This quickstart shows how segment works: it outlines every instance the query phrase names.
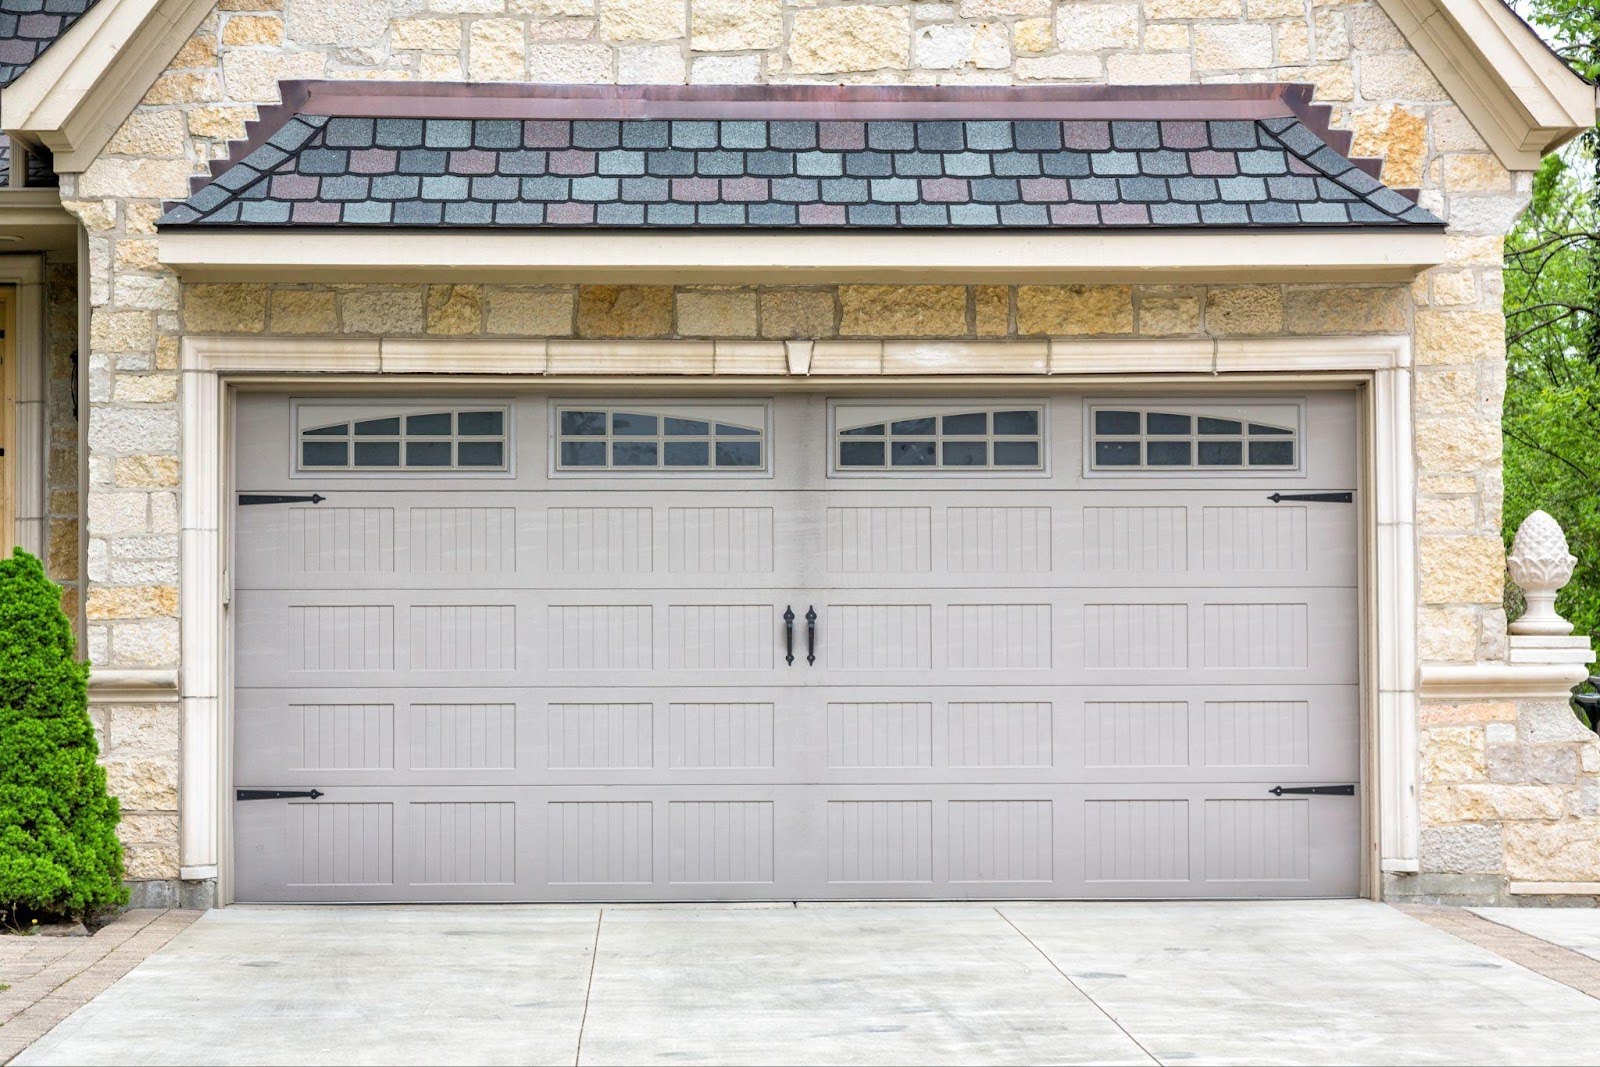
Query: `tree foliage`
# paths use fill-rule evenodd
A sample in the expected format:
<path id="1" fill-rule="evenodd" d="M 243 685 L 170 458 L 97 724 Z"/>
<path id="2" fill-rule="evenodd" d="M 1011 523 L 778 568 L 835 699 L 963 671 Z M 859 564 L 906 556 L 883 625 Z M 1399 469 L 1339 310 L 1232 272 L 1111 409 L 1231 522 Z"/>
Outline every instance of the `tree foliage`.
<path id="1" fill-rule="evenodd" d="M 86 684 L 88 665 L 76 660 L 72 628 L 60 605 L 61 590 L 47 578 L 39 560 L 18 548 L 9 559 L 0 558 L 0 907 L 14 922 L 21 913 L 85 918 L 128 901 L 123 881 L 122 849 L 116 834 L 120 805 L 108 792 L 87 707 Z"/>

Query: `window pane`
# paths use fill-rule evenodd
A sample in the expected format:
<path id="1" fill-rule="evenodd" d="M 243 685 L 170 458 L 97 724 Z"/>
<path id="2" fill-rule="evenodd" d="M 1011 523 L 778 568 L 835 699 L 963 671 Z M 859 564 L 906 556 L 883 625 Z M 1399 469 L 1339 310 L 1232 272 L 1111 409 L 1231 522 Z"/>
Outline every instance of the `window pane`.
<path id="1" fill-rule="evenodd" d="M 1268 441 L 1256 440 L 1249 442 L 1250 465 L 1255 466 L 1294 466 L 1294 442 L 1287 440 L 1278 440 Z"/>
<path id="2" fill-rule="evenodd" d="M 709 436 L 710 430 L 709 424 L 705 421 L 666 417 L 664 421 L 664 433 L 669 436 Z"/>
<path id="3" fill-rule="evenodd" d="M 322 427 L 303 431 L 301 436 L 346 436 L 349 431 L 349 423 L 342 423 L 337 425 Z"/>
<path id="4" fill-rule="evenodd" d="M 1039 412 L 1030 410 L 1018 410 L 1016 411 L 1001 411 L 994 414 L 994 433 L 998 435 L 1013 434 L 1037 434 Z"/>
<path id="5" fill-rule="evenodd" d="M 447 441 L 435 442 L 422 442 L 412 441 L 407 443 L 406 452 L 406 464 L 411 467 L 448 467 L 451 462 L 451 443 Z"/>
<path id="6" fill-rule="evenodd" d="M 839 444 L 839 463 L 841 467 L 862 466 L 878 467 L 884 465 L 884 442 L 852 442 L 846 441 Z"/>
<path id="7" fill-rule="evenodd" d="M 1152 435 L 1189 435 L 1192 431 L 1192 418 L 1187 415 L 1151 412 L 1146 415 L 1148 431 Z"/>
<path id="8" fill-rule="evenodd" d="M 498 441 L 462 441 L 457 444 L 459 466 L 500 467 L 504 466 L 503 444 Z"/>
<path id="9" fill-rule="evenodd" d="M 668 441 L 664 447 L 664 456 L 666 465 L 671 466 L 696 467 L 705 467 L 709 465 L 709 443 L 704 441 Z"/>
<path id="10" fill-rule="evenodd" d="M 893 433 L 897 435 L 917 435 L 932 436 L 935 431 L 935 419 L 930 416 L 901 420 L 894 422 L 891 427 Z"/>
<path id="11" fill-rule="evenodd" d="M 1095 412 L 1094 433 L 1099 434 L 1132 435 L 1140 433 L 1140 415 L 1137 411 L 1100 410 Z"/>
<path id="12" fill-rule="evenodd" d="M 562 466 L 575 467 L 597 467 L 605 465 L 605 445 L 601 442 L 565 441 L 561 443 L 560 460 Z"/>
<path id="13" fill-rule="evenodd" d="M 1034 441 L 996 441 L 993 446 L 994 452 L 994 465 L 999 466 L 1037 467 L 1039 463 L 1039 444 Z"/>
<path id="14" fill-rule="evenodd" d="M 307 441 L 302 443 L 302 467 L 312 467 L 345 466 L 347 462 L 347 446 L 345 442 L 327 442 Z"/>
<path id="15" fill-rule="evenodd" d="M 757 442 L 731 442 L 717 441 L 715 451 L 716 467 L 759 467 L 761 463 L 761 445 Z"/>
<path id="16" fill-rule="evenodd" d="M 469 411 L 459 413 L 457 417 L 458 433 L 463 436 L 495 436 L 503 434 L 503 411 Z"/>
<path id="17" fill-rule="evenodd" d="M 1147 461 L 1150 466 L 1189 466 L 1191 462 L 1191 446 L 1189 441 L 1150 441 L 1147 446 Z"/>
<path id="18" fill-rule="evenodd" d="M 1252 435 L 1286 435 L 1294 432 L 1291 428 L 1278 427 L 1255 423 L 1249 423 L 1249 433 Z"/>
<path id="19" fill-rule="evenodd" d="M 452 431 L 452 415 L 447 412 L 407 416 L 406 422 L 406 433 L 416 435 L 449 435 Z"/>
<path id="20" fill-rule="evenodd" d="M 618 412 L 612 414 L 612 434 L 619 436 L 655 436 L 658 431 L 658 417 L 651 415 Z"/>
<path id="21" fill-rule="evenodd" d="M 942 459 L 945 467 L 967 466 L 987 466 L 988 446 L 986 442 L 947 442 L 943 443 Z"/>
<path id="22" fill-rule="evenodd" d="M 642 441 L 622 442 L 618 441 L 612 444 L 612 464 L 618 467 L 638 467 L 642 466 L 653 467 L 657 465 L 657 444 L 653 441 Z"/>
<path id="23" fill-rule="evenodd" d="M 944 434 L 961 435 L 981 435 L 987 433 L 988 421 L 987 412 L 976 412 L 943 417 L 943 430 Z"/>
<path id="24" fill-rule="evenodd" d="M 1242 466 L 1242 443 L 1237 441 L 1202 441 L 1199 445 L 1199 465 L 1204 466 Z"/>
<path id="25" fill-rule="evenodd" d="M 400 447 L 398 442 L 359 442 L 355 443 L 355 465 L 359 467 L 398 467 L 400 460 Z"/>
<path id="26" fill-rule="evenodd" d="M 727 424 L 717 423 L 716 430 L 718 436 L 754 436 L 760 433 L 759 429 Z"/>
<path id="27" fill-rule="evenodd" d="M 1140 461 L 1140 443 L 1135 441 L 1102 441 L 1095 444 L 1095 465 L 1100 466 L 1138 466 Z"/>
<path id="28" fill-rule="evenodd" d="M 897 441 L 890 446 L 890 458 L 892 466 L 933 466 L 935 461 L 935 444 L 931 441 Z"/>
<path id="29" fill-rule="evenodd" d="M 1199 433 L 1203 435 L 1235 435 L 1243 433 L 1243 425 L 1238 421 L 1200 416 L 1199 421 Z"/>
<path id="30" fill-rule="evenodd" d="M 602 436 L 605 432 L 605 416 L 603 412 L 587 411 L 561 411 L 560 428 L 561 434 L 565 436 Z"/>
<path id="31" fill-rule="evenodd" d="M 386 418 L 362 421 L 355 423 L 354 430 L 356 436 L 398 436 L 400 432 L 400 421 L 399 417 Z"/>
<path id="32" fill-rule="evenodd" d="M 885 432 L 885 424 L 880 423 L 842 430 L 840 436 L 883 436 Z"/>

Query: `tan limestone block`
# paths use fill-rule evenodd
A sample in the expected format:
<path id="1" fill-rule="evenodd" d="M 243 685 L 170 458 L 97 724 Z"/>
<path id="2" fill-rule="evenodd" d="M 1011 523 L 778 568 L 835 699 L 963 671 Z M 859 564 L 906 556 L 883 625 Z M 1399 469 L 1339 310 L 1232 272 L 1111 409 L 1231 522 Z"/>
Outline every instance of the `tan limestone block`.
<path id="1" fill-rule="evenodd" d="M 1011 66 L 1011 57 L 1008 28 L 1004 23 L 992 22 L 975 24 L 938 24 L 921 27 L 916 33 L 913 54 L 914 65 L 926 70 L 983 69 L 997 70 Z"/>
<path id="2" fill-rule="evenodd" d="M 1437 152 L 1484 152 L 1489 148 L 1473 125 L 1457 107 L 1436 107 L 1431 113 L 1434 147 Z"/>
<path id="3" fill-rule="evenodd" d="M 1014 17 L 1022 18 L 1047 16 L 1051 14 L 1053 0 L 961 0 L 959 7 L 960 17 L 980 19 Z"/>
<path id="4" fill-rule="evenodd" d="M 179 831 L 178 817 L 173 814 L 136 813 L 124 815 L 117 828 L 119 838 L 125 846 L 140 846 L 148 848 L 171 847 L 175 849 L 178 841 Z"/>
<path id="5" fill-rule="evenodd" d="M 185 122 L 182 112 L 170 110 L 135 110 L 123 123 L 107 144 L 106 151 L 116 154 L 136 155 L 157 158 L 174 158 L 183 156 L 185 145 Z"/>
<path id="6" fill-rule="evenodd" d="M 1017 288 L 1017 332 L 1022 335 L 1075 335 L 1132 334 L 1134 327 L 1132 287 L 1124 285 L 1103 285 L 1032 286 L 1026 285 Z"/>
<path id="7" fill-rule="evenodd" d="M 670 43 L 617 48 L 617 81 L 622 84 L 683 84 L 687 79 L 685 59 L 680 44 Z"/>
<path id="8" fill-rule="evenodd" d="M 1415 317 L 1414 361 L 1419 365 L 1467 364 L 1503 360 L 1505 350 L 1503 314 L 1497 310 L 1444 310 L 1431 308 L 1418 310 Z"/>
<path id="9" fill-rule="evenodd" d="M 1144 52 L 1187 51 L 1191 48 L 1190 28 L 1187 24 L 1155 23 L 1146 25 L 1142 44 Z"/>
<path id="10" fill-rule="evenodd" d="M 120 488 L 174 488 L 178 485 L 180 469 L 177 457 L 154 455 L 119 456 L 114 460 L 113 475 L 114 483 Z"/>
<path id="11" fill-rule="evenodd" d="M 1310 57 L 1310 29 L 1305 21 L 1280 23 L 1276 28 L 1276 47 L 1275 60 L 1278 65 L 1291 65 L 1305 63 Z"/>
<path id="12" fill-rule="evenodd" d="M 1371 52 L 1398 51 L 1407 48 L 1406 40 L 1394 23 L 1378 4 L 1369 4 L 1356 7 L 1350 14 L 1348 32 L 1351 44 L 1358 49 Z"/>
<path id="13" fill-rule="evenodd" d="M 1447 367 L 1421 367 L 1413 374 L 1417 410 L 1426 413 L 1456 415 L 1469 414 L 1476 410 L 1479 404 L 1478 375 L 1476 369 L 1470 366 L 1451 366 Z"/>
<path id="14" fill-rule="evenodd" d="M 219 0 L 218 9 L 225 12 L 232 11 L 282 11 L 284 0 Z"/>
<path id="15" fill-rule="evenodd" d="M 1486 780 L 1488 770 L 1483 729 L 1475 726 L 1450 726 L 1430 729 L 1423 734 L 1419 748 L 1419 773 L 1424 782 L 1469 782 Z"/>
<path id="16" fill-rule="evenodd" d="M 886 69 L 903 70 L 909 66 L 910 24 L 907 8 L 864 5 L 849 5 L 837 7 L 798 11 L 794 13 L 788 51 L 791 70 L 795 73 L 837 73 Z"/>
<path id="17" fill-rule="evenodd" d="M 1435 304 L 1447 306 L 1457 306 L 1479 303 L 1480 296 L 1476 274 L 1470 270 L 1447 271 L 1443 270 L 1435 270 L 1428 275 L 1431 291 L 1432 300 Z"/>
<path id="18" fill-rule="evenodd" d="M 105 760 L 108 792 L 118 797 L 124 811 L 176 811 L 178 803 L 176 754 L 167 759 L 150 759 L 146 758 Z"/>
<path id="19" fill-rule="evenodd" d="M 1508 878 L 1521 881 L 1551 881 L 1594 882 L 1600 869 L 1600 819 L 1589 818 L 1548 823 L 1532 822 L 1509 823 L 1503 827 Z"/>
<path id="20" fill-rule="evenodd" d="M 1344 12 L 1322 9 L 1314 12 L 1314 23 L 1315 53 L 1317 58 L 1325 60 L 1345 60 L 1349 58 L 1351 49 Z"/>
<path id="21" fill-rule="evenodd" d="M 1033 18 L 1017 21 L 1013 27 L 1013 42 L 1016 52 L 1038 54 L 1050 50 L 1054 45 L 1054 27 L 1053 20 L 1049 18 Z"/>
<path id="22" fill-rule="evenodd" d="M 1600 743 L 1592 742 L 1587 742 L 1580 746 L 1580 759 L 1582 772 L 1587 775 L 1600 774 Z"/>
<path id="23" fill-rule="evenodd" d="M 1151 20 L 1174 19 L 1216 19 L 1239 18 L 1242 13 L 1242 0 L 1144 0 L 1143 6 L 1145 17 Z"/>
<path id="24" fill-rule="evenodd" d="M 154 369 L 163 370 L 174 370 L 178 369 L 180 349 L 179 340 L 176 336 L 168 335 L 163 335 L 157 338 L 154 365 Z"/>
<path id="25" fill-rule="evenodd" d="M 337 294 L 330 290 L 275 289 L 270 294 L 270 331 L 279 334 L 321 334 L 338 332 L 338 323 L 336 306 Z"/>
<path id="26" fill-rule="evenodd" d="M 1427 122 L 1421 113 L 1396 105 L 1388 105 L 1354 111 L 1348 119 L 1353 135 L 1351 156 L 1377 158 L 1383 161 L 1382 180 L 1391 187 L 1412 188 L 1420 186 L 1423 180 L 1423 163 L 1427 154 Z"/>
<path id="27" fill-rule="evenodd" d="M 402 335 L 422 333 L 424 321 L 422 291 L 417 288 L 395 289 L 362 288 L 343 293 L 340 298 L 341 328 L 344 333 Z"/>
<path id="28" fill-rule="evenodd" d="M 1246 286 L 1208 289 L 1206 294 L 1205 325 L 1208 332 L 1221 335 L 1245 335 L 1279 333 L 1283 328 L 1283 292 L 1278 286 Z"/>
<path id="29" fill-rule="evenodd" d="M 1419 566 L 1421 595 L 1424 602 L 1438 604 L 1500 603 L 1504 585 L 1504 547 L 1498 536 L 1425 536 L 1419 539 Z"/>
<path id="30" fill-rule="evenodd" d="M 1102 61 L 1098 55 L 1077 55 L 1065 54 L 1033 58 L 1021 58 L 1016 61 L 1013 69 L 1017 78 L 1022 81 L 1095 81 L 1102 78 Z"/>
<path id="31" fill-rule="evenodd" d="M 90 232 L 114 229 L 116 223 L 116 201 L 86 200 L 67 200 L 61 201 L 63 208 L 78 217 Z"/>
<path id="32" fill-rule="evenodd" d="M 176 844 L 129 843 L 125 845 L 123 852 L 124 876 L 131 881 L 169 879 L 178 877 L 180 873 L 179 850 Z"/>
<path id="33" fill-rule="evenodd" d="M 175 616 L 178 608 L 178 590 L 169 586 L 115 586 L 91 585 L 87 601 L 87 617 L 94 620 Z"/>
<path id="34" fill-rule="evenodd" d="M 277 103 L 281 100 L 279 86 L 284 81 L 318 79 L 325 74 L 328 55 L 322 52 L 295 52 L 260 50 L 238 50 L 225 53 L 221 62 L 223 81 L 228 96 L 234 100 L 261 103 Z"/>
<path id="35" fill-rule="evenodd" d="M 614 41 L 665 41 L 685 37 L 685 5 L 681 3 L 664 3 L 659 0 L 599 0 L 599 26 L 602 39 Z"/>
<path id="36" fill-rule="evenodd" d="M 89 165 L 79 179 L 77 192 L 84 197 L 127 197 L 157 200 L 181 199 L 187 195 L 192 167 L 185 159 L 158 160 L 102 156 Z"/>
<path id="37" fill-rule="evenodd" d="M 460 48 L 462 40 L 461 22 L 453 19 L 413 18 L 394 19 L 390 25 L 390 46 L 398 50 L 415 50 L 454 51 Z"/>
<path id="38" fill-rule="evenodd" d="M 281 45 L 284 37 L 283 21 L 278 17 L 266 15 L 231 15 L 223 25 L 221 42 L 226 46 Z"/>
<path id="39" fill-rule="evenodd" d="M 113 311 L 103 308 L 95 308 L 91 315 L 91 346 L 94 350 L 104 352 L 140 352 L 149 351 L 154 343 L 154 322 L 151 313 L 143 311 Z"/>
<path id="40" fill-rule="evenodd" d="M 1094 52 L 1113 49 L 1132 49 L 1138 46 L 1140 9 L 1136 3 L 1074 4 L 1063 6 L 1056 23 L 1056 42 L 1063 51 Z"/>
<path id="41" fill-rule="evenodd" d="M 432 81 L 460 81 L 466 78 L 459 56 L 455 54 L 446 54 L 424 53 L 418 57 L 418 77 L 423 80 Z"/>
<path id="42" fill-rule="evenodd" d="M 1229 71 L 1266 68 L 1272 65 L 1274 53 L 1272 27 L 1266 23 L 1204 23 L 1194 26 L 1194 57 L 1196 68 L 1202 71 Z"/>
<path id="43" fill-rule="evenodd" d="M 1285 319 L 1289 332 L 1299 334 L 1393 332 L 1404 332 L 1407 326 L 1408 290 L 1396 287 L 1309 288 L 1294 287 L 1285 292 Z"/>
<path id="44" fill-rule="evenodd" d="M 114 264 L 117 271 L 141 271 L 154 272 L 163 270 L 158 254 L 158 242 L 151 239 L 126 239 L 117 241 L 114 247 Z"/>
<path id="45" fill-rule="evenodd" d="M 1306 12 L 1305 0 L 1247 0 L 1246 16 L 1251 19 L 1282 19 L 1303 18 Z"/>
<path id="46" fill-rule="evenodd" d="M 487 333 L 495 335 L 537 337 L 565 337 L 573 334 L 574 293 L 567 291 L 548 291 L 496 288 L 490 288 L 487 293 Z"/>
<path id="47" fill-rule="evenodd" d="M 152 235 L 156 233 L 156 223 L 165 211 L 160 203 L 148 203 L 132 202 L 122 204 L 125 232 L 131 235 Z"/>
<path id="48" fill-rule="evenodd" d="M 782 43 L 782 0 L 690 0 L 691 47 L 697 51 L 740 51 L 778 48 Z"/>
<path id="49" fill-rule="evenodd" d="M 534 15 L 543 18 L 594 15 L 597 0 L 506 0 L 506 9 L 509 13 Z"/>
<path id="50" fill-rule="evenodd" d="M 1424 662 L 1456 663 L 1471 662 L 1476 658 L 1479 636 L 1479 616 L 1474 609 L 1425 606 L 1418 611 L 1418 656 Z"/>
<path id="51" fill-rule="evenodd" d="M 1373 101 L 1441 101 L 1449 99 L 1447 94 L 1420 58 L 1412 52 L 1366 55 L 1361 58 L 1361 87 L 1363 98 Z"/>
<path id="52" fill-rule="evenodd" d="M 215 65 L 218 55 L 218 42 L 214 33 L 198 32 L 188 38 L 168 65 L 169 70 L 181 70 L 193 68 L 207 68 Z"/>
<path id="53" fill-rule="evenodd" d="M 562 19 L 551 21 L 534 21 L 527 24 L 529 41 L 586 40 L 593 37 L 596 25 L 595 19 Z"/>
<path id="54" fill-rule="evenodd" d="M 192 284 L 185 287 L 183 311 L 185 330 L 191 333 L 259 333 L 265 329 L 268 290 L 265 284 Z"/>
<path id="55" fill-rule="evenodd" d="M 676 295 L 676 335 L 684 337 L 754 337 L 757 333 L 757 293 L 749 289 L 727 290 L 681 290 Z"/>
<path id="56" fill-rule="evenodd" d="M 836 335 L 835 316 L 835 294 L 833 290 L 799 290 L 765 289 L 760 292 L 759 304 L 762 336 L 770 338 L 793 339 L 829 338 Z"/>
<path id="57" fill-rule="evenodd" d="M 634 338 L 667 336 L 672 332 L 673 292 L 669 286 L 622 286 L 596 285 L 582 287 L 579 295 L 578 318 L 578 334 L 583 337 Z"/>
<path id="58" fill-rule="evenodd" d="M 1201 298 L 1198 290 L 1162 287 L 1141 289 L 1138 301 L 1138 334 L 1145 336 L 1171 336 L 1195 334 L 1201 332 Z"/>
<path id="59" fill-rule="evenodd" d="M 434 335 L 464 336 L 479 333 L 482 324 L 483 298 L 482 287 L 477 285 L 430 285 L 427 290 L 426 303 L 426 333 Z"/>
<path id="60" fill-rule="evenodd" d="M 946 285 L 846 285 L 839 288 L 841 312 L 840 333 L 845 336 L 878 337 L 958 336 L 967 333 L 966 287 Z"/>
<path id="61" fill-rule="evenodd" d="M 73 519 L 52 519 L 49 523 L 47 561 L 47 572 L 51 579 L 57 581 L 74 581 L 78 578 L 79 562 L 78 522 Z"/>
<path id="62" fill-rule="evenodd" d="M 612 81 L 612 50 L 605 45 L 584 43 L 553 43 L 534 45 L 528 49 L 528 66 L 530 80 L 542 82 L 607 83 Z"/>
<path id="63" fill-rule="evenodd" d="M 170 403 L 177 399 L 178 377 L 172 374 L 152 373 L 148 374 L 116 374 L 114 382 L 113 398 L 116 403 Z"/>
<path id="64" fill-rule="evenodd" d="M 1418 478 L 1418 493 L 1423 495 L 1432 494 L 1444 495 L 1455 494 L 1472 494 L 1478 491 L 1478 482 L 1472 474 L 1425 474 Z"/>
<path id="65" fill-rule="evenodd" d="M 1131 52 L 1111 56 L 1107 61 L 1107 80 L 1113 84 L 1180 84 L 1189 82 L 1192 76 L 1191 61 L 1189 55 L 1180 53 L 1158 54 L 1145 54 Z"/>
<path id="66" fill-rule="evenodd" d="M 1300 67 L 1294 75 L 1296 81 L 1311 83 L 1314 87 L 1313 98 L 1314 102 L 1345 102 L 1355 100 L 1353 68 L 1349 62 Z"/>
<path id="67" fill-rule="evenodd" d="M 221 82 L 217 72 L 213 70 L 171 72 L 160 76 L 146 93 L 141 102 L 145 104 L 178 104 L 215 103 L 221 99 Z"/>
<path id="68" fill-rule="evenodd" d="M 1010 331 L 1010 288 L 1003 285 L 978 285 L 973 290 L 976 332 L 978 336 L 1007 336 Z"/>
<path id="69" fill-rule="evenodd" d="M 1459 704 L 1424 702 L 1419 710 L 1419 725 L 1425 729 L 1443 726 L 1455 726 L 1484 725 L 1490 723 L 1515 723 L 1518 711 L 1514 702 L 1496 702 L 1474 702 Z"/>
<path id="70" fill-rule="evenodd" d="M 1467 783 L 1450 786 L 1454 821 L 1523 820 L 1558 818 L 1565 814 L 1561 790 L 1549 787 L 1478 783 Z"/>
<path id="71" fill-rule="evenodd" d="M 1416 504 L 1416 522 L 1419 529 L 1441 531 L 1467 531 L 1476 527 L 1477 513 L 1473 499 L 1466 497 L 1421 497 Z"/>
<path id="72" fill-rule="evenodd" d="M 1512 175 L 1496 157 L 1488 153 L 1462 153 L 1443 156 L 1441 161 L 1442 184 L 1448 191 L 1506 191 L 1512 188 Z"/>
<path id="73" fill-rule="evenodd" d="M 468 76 L 473 81 L 524 81 L 527 73 L 527 42 L 524 22 L 514 19 L 486 18 L 474 20 L 471 24 L 468 46 Z"/>

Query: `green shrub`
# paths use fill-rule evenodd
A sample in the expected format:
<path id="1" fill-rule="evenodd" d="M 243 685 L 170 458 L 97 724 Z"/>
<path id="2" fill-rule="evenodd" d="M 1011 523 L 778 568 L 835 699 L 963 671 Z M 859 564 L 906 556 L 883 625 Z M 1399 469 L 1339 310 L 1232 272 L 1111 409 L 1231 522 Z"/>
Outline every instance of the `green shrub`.
<path id="1" fill-rule="evenodd" d="M 76 660 L 72 628 L 60 606 L 61 589 L 49 581 L 38 559 L 17 548 L 10 559 L 0 558 L 0 907 L 13 919 L 27 913 L 85 918 L 129 900 L 122 882 L 122 849 L 115 830 L 120 817 L 118 801 L 107 793 L 105 771 L 97 762 L 98 748 L 87 710 L 86 680 L 89 666 Z"/>

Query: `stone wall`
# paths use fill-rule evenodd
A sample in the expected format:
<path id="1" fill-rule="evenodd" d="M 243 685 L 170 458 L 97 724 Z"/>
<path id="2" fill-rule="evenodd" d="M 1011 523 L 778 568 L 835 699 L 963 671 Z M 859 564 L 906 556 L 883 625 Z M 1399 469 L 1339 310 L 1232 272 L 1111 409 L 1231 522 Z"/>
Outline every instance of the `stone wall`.
<path id="1" fill-rule="evenodd" d="M 1368 331 L 1414 333 L 1422 656 L 1460 663 L 1504 658 L 1499 411 L 1504 379 L 1500 239 L 1524 203 L 1528 181 L 1500 166 L 1381 10 L 1369 0 L 959 0 L 949 3 L 840 3 L 810 0 L 221 0 L 86 173 L 63 176 L 63 198 L 89 229 L 91 302 L 87 637 L 95 663 L 122 668 L 176 665 L 177 352 L 182 331 L 525 336 L 966 336 L 1128 334 L 1151 337 Z M 1335 105 L 1334 125 L 1355 131 L 1355 154 L 1382 157 L 1387 182 L 1420 189 L 1422 203 L 1450 221 L 1449 262 L 1406 287 L 1026 286 L 791 287 L 183 286 L 157 262 L 154 226 L 162 200 L 184 197 L 189 176 L 222 154 L 286 77 L 595 82 L 1101 83 L 1298 81 L 1315 83 L 1317 99 Z M 175 829 L 152 821 L 137 871 L 155 879 L 175 876 Z M 143 775 L 136 811 L 167 812 L 177 803 L 170 777 Z M 175 732 L 163 725 L 140 760 L 176 759 Z"/>
<path id="2" fill-rule="evenodd" d="M 63 588 L 63 609 L 76 623 L 80 617 L 79 458 L 77 399 L 78 310 L 76 262 L 49 256 L 44 272 L 46 389 L 46 511 L 47 519 L 46 573 Z"/>

